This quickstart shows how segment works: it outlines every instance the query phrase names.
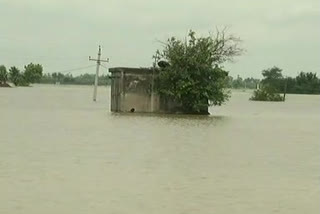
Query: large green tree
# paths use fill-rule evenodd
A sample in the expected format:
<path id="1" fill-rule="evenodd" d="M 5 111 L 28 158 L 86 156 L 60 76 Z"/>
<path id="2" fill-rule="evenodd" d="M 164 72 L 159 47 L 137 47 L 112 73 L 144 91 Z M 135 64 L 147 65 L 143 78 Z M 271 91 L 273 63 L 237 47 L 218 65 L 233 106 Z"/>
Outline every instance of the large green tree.
<path id="1" fill-rule="evenodd" d="M 18 86 L 21 78 L 20 70 L 17 67 L 13 66 L 9 69 L 9 78 L 12 83 L 16 86 Z"/>
<path id="2" fill-rule="evenodd" d="M 30 63 L 23 68 L 25 68 L 24 75 L 26 81 L 30 83 L 32 83 L 39 82 L 42 76 L 43 69 L 42 65 L 38 64 L 36 64 Z"/>
<path id="3" fill-rule="evenodd" d="M 214 35 L 210 35 L 206 37 L 197 37 L 195 31 L 190 31 L 186 40 L 181 40 L 174 37 L 169 39 L 164 43 L 164 47 L 162 51 L 157 51 L 154 57 L 157 61 L 161 60 L 163 66 L 160 68 L 157 88 L 160 95 L 165 98 L 181 104 L 182 111 L 186 113 L 201 113 L 206 110 L 209 105 L 220 105 L 229 99 L 229 93 L 226 89 L 228 82 L 227 80 L 228 72 L 222 69 L 221 64 L 227 61 L 231 61 L 236 56 L 241 54 L 242 50 L 239 46 L 240 39 L 230 35 L 226 35 L 225 31 L 219 31 Z"/>
<path id="4" fill-rule="evenodd" d="M 269 91 L 275 93 L 283 92 L 284 88 L 284 79 L 282 73 L 282 69 L 279 68 L 275 66 L 274 67 L 267 69 L 264 70 L 263 69 L 262 74 L 264 78 L 261 82 L 264 88 Z"/>
<path id="5" fill-rule="evenodd" d="M 4 65 L 0 65 L 0 84 L 4 84 L 6 83 L 8 79 L 8 75 L 6 67 Z"/>

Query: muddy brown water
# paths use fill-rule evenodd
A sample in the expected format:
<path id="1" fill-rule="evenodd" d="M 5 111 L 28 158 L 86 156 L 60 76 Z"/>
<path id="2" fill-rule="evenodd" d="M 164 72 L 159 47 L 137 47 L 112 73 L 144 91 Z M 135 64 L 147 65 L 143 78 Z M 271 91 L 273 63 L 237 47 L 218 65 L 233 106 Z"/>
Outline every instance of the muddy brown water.
<path id="1" fill-rule="evenodd" d="M 38 85 L 28 88 L 0 88 L 0 214 L 54 214 L 58 213 L 93 214 L 117 213 L 132 214 L 152 213 L 157 214 L 193 214 L 232 213 L 255 214 L 259 213 L 316 214 L 320 212 L 320 96 L 288 95 L 285 103 L 249 102 L 250 92 L 234 91 L 231 99 L 226 105 L 210 108 L 211 116 L 191 116 L 124 114 L 112 114 L 109 110 L 109 88 L 103 87 L 98 88 L 98 102 L 92 102 L 92 87 L 84 86 L 68 86 Z"/>

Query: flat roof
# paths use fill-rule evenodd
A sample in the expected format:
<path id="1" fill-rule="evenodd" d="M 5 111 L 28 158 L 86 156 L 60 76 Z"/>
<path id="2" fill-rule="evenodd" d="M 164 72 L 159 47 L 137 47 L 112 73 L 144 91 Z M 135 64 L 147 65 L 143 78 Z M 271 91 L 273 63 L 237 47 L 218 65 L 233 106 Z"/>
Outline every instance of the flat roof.
<path id="1" fill-rule="evenodd" d="M 151 68 L 141 68 L 125 67 L 112 67 L 114 68 L 109 68 L 109 72 L 114 73 L 120 72 L 133 73 L 149 73 L 153 71 L 153 69 Z"/>

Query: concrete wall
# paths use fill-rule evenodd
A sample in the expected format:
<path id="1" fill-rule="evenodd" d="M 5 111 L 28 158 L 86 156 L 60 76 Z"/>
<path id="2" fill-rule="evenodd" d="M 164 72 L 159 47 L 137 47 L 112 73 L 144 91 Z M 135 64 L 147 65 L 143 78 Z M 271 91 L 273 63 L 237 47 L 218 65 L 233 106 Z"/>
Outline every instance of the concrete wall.
<path id="1" fill-rule="evenodd" d="M 159 112 L 160 108 L 160 100 L 159 96 L 152 91 L 152 87 L 154 75 L 153 69 L 122 68 L 111 68 L 110 71 L 112 73 L 111 90 L 111 111 L 116 112 L 130 112 L 132 109 L 135 112 Z"/>
<path id="2" fill-rule="evenodd" d="M 158 112 L 159 110 L 159 96 L 155 95 L 153 97 L 154 101 L 153 108 L 152 110 L 152 100 L 151 96 L 145 94 L 135 93 L 126 93 L 122 96 L 121 97 L 122 101 L 121 102 L 121 112 L 130 112 L 132 108 L 136 112 Z"/>

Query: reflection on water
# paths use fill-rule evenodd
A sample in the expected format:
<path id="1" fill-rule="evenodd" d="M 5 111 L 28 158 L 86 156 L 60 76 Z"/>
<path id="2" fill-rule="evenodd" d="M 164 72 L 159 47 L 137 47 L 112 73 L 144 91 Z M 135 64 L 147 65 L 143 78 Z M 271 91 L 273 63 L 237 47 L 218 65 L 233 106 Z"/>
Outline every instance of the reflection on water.
<path id="1" fill-rule="evenodd" d="M 320 102 L 319 96 L 289 95 L 285 103 L 248 102 L 250 94 L 245 92 L 235 92 L 226 106 L 210 108 L 211 116 L 130 114 L 115 114 L 109 112 L 109 90 L 103 87 L 99 88 L 97 104 L 91 101 L 92 87 L 60 86 L 40 86 L 30 88 L 0 89 L 0 191 L 0 213 L 8 214 L 25 213 L 159 213 L 251 213 L 320 213 L 319 170 L 319 156 L 320 120 L 318 110 Z"/>
<path id="2" fill-rule="evenodd" d="M 131 120 L 135 120 L 140 121 L 145 119 L 150 122 L 154 120 L 158 122 L 167 123 L 172 123 L 178 125 L 189 125 L 194 126 L 195 124 L 199 126 L 200 125 L 213 125 L 222 122 L 223 120 L 227 120 L 228 118 L 227 116 L 215 115 L 195 115 L 173 114 L 162 114 L 142 113 L 111 113 L 110 115 L 111 117 L 115 117 L 119 119 Z"/>

